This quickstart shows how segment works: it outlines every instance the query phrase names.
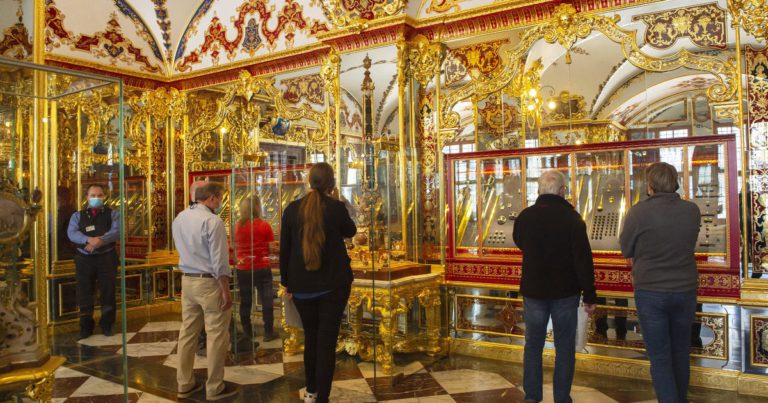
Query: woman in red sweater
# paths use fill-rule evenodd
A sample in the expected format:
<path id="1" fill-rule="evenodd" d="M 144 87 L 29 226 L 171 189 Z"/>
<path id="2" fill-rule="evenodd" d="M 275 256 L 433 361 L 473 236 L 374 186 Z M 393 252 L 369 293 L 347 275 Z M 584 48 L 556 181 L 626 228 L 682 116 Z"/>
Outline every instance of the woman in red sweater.
<path id="1" fill-rule="evenodd" d="M 244 332 L 247 338 L 252 341 L 253 333 L 250 317 L 254 290 L 258 291 L 259 304 L 261 304 L 264 323 L 264 342 L 270 341 L 278 338 L 273 327 L 273 281 L 269 258 L 270 243 L 274 242 L 274 236 L 271 226 L 261 218 L 262 205 L 258 196 L 253 195 L 243 199 L 239 205 L 240 216 L 235 226 L 235 245 L 237 276 L 240 295 L 240 317 Z"/>

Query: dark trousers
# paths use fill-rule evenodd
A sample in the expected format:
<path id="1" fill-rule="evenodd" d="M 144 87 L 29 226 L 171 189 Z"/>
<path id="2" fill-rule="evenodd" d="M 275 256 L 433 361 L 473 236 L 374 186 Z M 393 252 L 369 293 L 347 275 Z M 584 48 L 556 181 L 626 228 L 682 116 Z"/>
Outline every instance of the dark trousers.
<path id="1" fill-rule="evenodd" d="M 317 403 L 323 403 L 328 402 L 336 361 L 336 345 L 344 310 L 350 295 L 351 287 L 347 286 L 316 298 L 310 299 L 294 299 L 295 304 L 302 321 L 305 339 L 304 354 L 304 361 L 307 392 L 312 393 L 317 393 Z"/>
<path id="2" fill-rule="evenodd" d="M 80 334 L 84 336 L 92 334 L 94 329 L 94 321 L 93 317 L 95 288 L 98 284 L 100 296 L 101 312 L 100 326 L 103 332 L 111 331 L 115 321 L 116 307 L 116 275 L 118 260 L 115 250 L 113 250 L 102 254 L 94 255 L 84 255 L 79 253 L 75 255 L 77 290 L 80 320 Z"/>
<path id="3" fill-rule="evenodd" d="M 262 308 L 265 335 L 273 334 L 274 330 L 273 326 L 274 318 L 273 300 L 274 296 L 272 272 L 268 267 L 264 269 L 246 270 L 237 270 L 237 276 L 240 299 L 240 305 L 239 310 L 241 322 L 244 331 L 246 335 L 252 335 L 251 312 L 254 291 L 258 291 L 258 301 Z"/>
<path id="4" fill-rule="evenodd" d="M 690 372 L 690 354 L 691 330 L 695 315 L 697 302 L 697 294 L 696 290 L 684 292 L 660 292 L 635 289 L 635 300 L 643 337 L 650 362 L 652 379 L 657 398 L 660 403 L 686 403 Z"/>
<path id="5" fill-rule="evenodd" d="M 523 385 L 526 399 L 538 401 L 543 401 L 543 380 L 542 355 L 546 337 L 548 323 L 551 317 L 553 326 L 555 350 L 555 367 L 553 379 L 553 395 L 555 403 L 572 403 L 570 392 L 575 369 L 575 342 L 577 327 L 577 311 L 579 307 L 579 294 L 566 298 L 551 300 L 536 299 L 524 297 L 524 311 L 525 333 Z"/>

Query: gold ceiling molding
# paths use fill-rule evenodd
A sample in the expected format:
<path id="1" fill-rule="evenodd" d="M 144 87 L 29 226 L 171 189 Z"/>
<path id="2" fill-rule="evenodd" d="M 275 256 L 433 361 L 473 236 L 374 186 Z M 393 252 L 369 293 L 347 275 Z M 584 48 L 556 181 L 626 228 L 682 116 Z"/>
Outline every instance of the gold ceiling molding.
<path id="1" fill-rule="evenodd" d="M 619 16 L 611 18 L 600 15 L 577 13 L 575 8 L 569 4 L 562 4 L 556 7 L 553 19 L 527 30 L 521 39 L 517 47 L 507 53 L 508 62 L 501 72 L 489 79 L 473 80 L 445 96 L 441 102 L 440 111 L 443 117 L 444 128 L 454 128 L 458 126 L 460 116 L 452 110 L 457 103 L 474 95 L 483 96 L 504 89 L 521 71 L 519 60 L 524 60 L 532 45 L 540 39 L 552 44 L 558 43 L 569 52 L 577 40 L 584 39 L 593 31 L 600 32 L 613 42 L 619 44 L 627 61 L 639 68 L 648 71 L 661 72 L 674 70 L 683 67 L 712 73 L 718 81 L 707 90 L 707 94 L 710 99 L 717 102 L 728 101 L 736 92 L 737 72 L 734 62 L 721 60 L 715 57 L 695 54 L 683 49 L 670 57 L 658 58 L 650 56 L 641 51 L 636 42 L 636 31 L 624 30 L 617 25 Z M 569 53 L 566 53 L 566 60 L 569 60 Z"/>
<path id="2" fill-rule="evenodd" d="M 764 41 L 768 39 L 768 3 L 764 0 L 727 0 L 728 8 L 732 15 L 734 20 L 734 24 L 740 26 L 748 33 L 756 38 Z"/>
<path id="3" fill-rule="evenodd" d="M 337 27 L 346 27 L 352 25 L 362 25 L 379 17 L 392 16 L 400 13 L 406 6 L 407 0 L 368 0 L 363 2 L 354 0 L 325 0 L 320 2 L 327 19 Z"/>

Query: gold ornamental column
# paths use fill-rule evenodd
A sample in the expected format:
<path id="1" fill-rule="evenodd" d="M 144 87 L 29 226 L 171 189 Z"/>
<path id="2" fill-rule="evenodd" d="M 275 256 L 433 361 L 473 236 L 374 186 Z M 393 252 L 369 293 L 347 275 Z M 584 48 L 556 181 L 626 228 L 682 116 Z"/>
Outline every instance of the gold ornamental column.
<path id="1" fill-rule="evenodd" d="M 422 131 L 419 143 L 422 158 L 423 182 L 423 217 L 420 238 L 432 238 L 432 246 L 425 245 L 423 258 L 427 260 L 434 260 L 443 256 L 442 252 L 435 254 L 444 243 L 444 233 L 438 237 L 434 234 L 444 232 L 444 217 L 437 217 L 444 214 L 444 194 L 443 186 L 439 186 L 443 169 L 440 135 L 441 126 L 438 111 L 440 93 L 439 72 L 445 53 L 444 45 L 440 43 L 432 43 L 422 35 L 417 35 L 409 45 L 408 52 L 409 76 L 419 84 L 419 110 L 417 114 L 421 119 L 414 125 L 420 125 Z M 436 80 L 435 96 L 431 105 L 424 104 L 424 98 L 428 99 L 428 84 L 434 79 Z M 425 120 L 434 120 L 436 115 L 438 120 L 432 122 L 430 127 L 425 127 Z M 431 117 L 423 116 L 430 113 Z"/>

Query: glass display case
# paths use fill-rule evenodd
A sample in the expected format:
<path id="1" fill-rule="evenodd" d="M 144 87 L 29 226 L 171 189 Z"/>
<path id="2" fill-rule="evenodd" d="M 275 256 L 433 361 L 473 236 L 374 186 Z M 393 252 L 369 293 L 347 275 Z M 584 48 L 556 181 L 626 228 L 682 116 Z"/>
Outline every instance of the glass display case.
<path id="1" fill-rule="evenodd" d="M 271 225 L 275 237 L 279 237 L 280 219 L 283 211 L 289 203 L 302 197 L 306 192 L 305 175 L 311 165 L 299 165 L 277 166 L 267 165 L 260 167 L 234 169 L 230 170 L 196 171 L 189 173 L 189 183 L 196 181 L 207 181 L 221 183 L 225 189 L 220 216 L 225 223 L 228 235 L 230 235 L 238 213 L 237 208 L 241 200 L 254 194 L 260 197 L 262 205 L 261 217 Z"/>
<path id="2" fill-rule="evenodd" d="M 600 289 L 616 291 L 631 291 L 630 263 L 621 257 L 619 242 L 623 221 L 630 207 L 646 198 L 645 168 L 655 162 L 668 162 L 679 170 L 680 196 L 698 205 L 701 212 L 701 229 L 696 247 L 696 257 L 700 271 L 738 276 L 739 265 L 738 210 L 738 192 L 735 186 L 735 145 L 733 136 L 710 136 L 691 138 L 632 141 L 602 144 L 457 154 L 447 155 L 449 186 L 449 234 L 447 279 L 457 281 L 488 281 L 515 285 L 519 283 L 521 253 L 512 240 L 513 222 L 522 209 L 533 204 L 538 196 L 537 179 L 545 169 L 559 169 L 567 178 L 566 198 L 585 221 L 596 265 L 596 280 Z M 734 291 L 705 281 L 701 288 L 703 294 L 723 295 Z M 476 267 L 481 263 L 497 265 L 498 275 L 488 276 Z"/>
<path id="3" fill-rule="evenodd" d="M 71 135 L 78 134 L 64 131 L 63 105 L 73 100 L 94 100 L 98 91 L 111 90 L 117 105 L 122 104 L 122 83 L 119 79 L 4 59 L 0 60 L 0 301 L 0 331 L 2 335 L 0 350 L 0 387 L 4 399 L 17 400 L 51 401 L 54 370 L 66 361 L 76 366 L 91 358 L 76 353 L 78 344 L 72 337 L 61 336 L 55 327 L 49 327 L 57 308 L 55 287 L 56 278 L 50 269 L 56 258 L 56 247 L 62 243 L 56 215 L 69 218 L 72 212 L 59 200 L 68 193 L 65 183 L 79 183 L 80 156 L 94 156 L 97 147 L 109 154 L 109 168 L 115 184 L 112 195 L 118 203 L 114 208 L 122 210 L 119 201 L 123 199 L 122 126 L 120 115 L 101 110 L 100 120 L 81 127 L 94 142 L 80 147 Z M 65 181 L 56 175 L 56 169 L 67 170 L 71 174 Z M 105 164 L 92 164 L 90 173 L 100 172 Z M 125 271 L 122 258 L 117 268 L 118 277 Z M 114 332 L 125 331 L 118 322 Z M 124 316 L 124 308 L 118 303 L 117 310 Z M 126 295 L 118 288 L 118 300 Z M 119 352 L 115 357 L 117 362 L 122 361 Z M 71 154 L 60 153 L 64 149 L 71 150 Z"/>

